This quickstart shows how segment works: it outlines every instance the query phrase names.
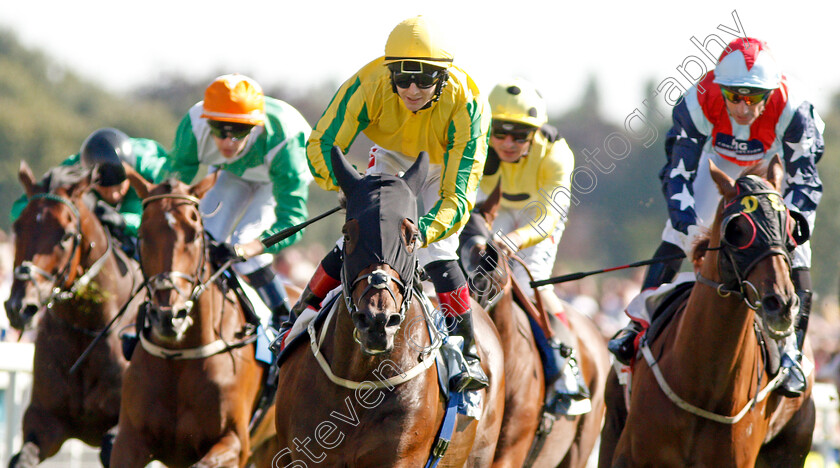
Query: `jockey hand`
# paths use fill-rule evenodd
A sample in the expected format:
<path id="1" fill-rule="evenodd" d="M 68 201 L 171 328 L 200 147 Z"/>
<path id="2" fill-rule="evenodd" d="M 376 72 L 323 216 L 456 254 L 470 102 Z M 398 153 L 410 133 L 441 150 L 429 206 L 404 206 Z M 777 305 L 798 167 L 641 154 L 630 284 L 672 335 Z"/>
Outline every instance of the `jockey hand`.
<path id="1" fill-rule="evenodd" d="M 245 259 L 251 258 L 264 253 L 264 246 L 259 239 L 257 239 L 241 244 L 234 245 L 234 249 L 238 257 Z"/>
<path id="2" fill-rule="evenodd" d="M 521 236 L 515 230 L 506 234 L 499 236 L 498 234 L 494 235 L 494 240 L 501 253 L 508 257 L 514 256 L 520 248 L 522 241 Z"/>
<path id="3" fill-rule="evenodd" d="M 698 239 L 704 236 L 703 228 L 697 225 L 690 225 L 687 229 L 687 234 L 682 237 L 682 245 L 680 246 L 687 257 L 690 257 L 693 248 Z"/>
<path id="4" fill-rule="evenodd" d="M 211 241 L 209 245 L 209 250 L 211 261 L 217 265 L 221 265 L 229 260 L 237 258 L 239 256 L 234 247 L 234 246 L 228 243 L 222 242 Z"/>

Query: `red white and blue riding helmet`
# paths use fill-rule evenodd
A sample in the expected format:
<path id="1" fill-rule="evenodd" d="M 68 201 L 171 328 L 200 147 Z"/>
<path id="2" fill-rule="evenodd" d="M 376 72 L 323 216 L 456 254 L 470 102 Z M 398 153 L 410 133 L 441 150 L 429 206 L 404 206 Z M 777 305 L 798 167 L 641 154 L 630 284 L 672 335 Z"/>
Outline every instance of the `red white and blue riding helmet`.
<path id="1" fill-rule="evenodd" d="M 733 88 L 746 88 L 775 89 L 779 87 L 782 79 L 782 74 L 777 62 L 765 42 L 754 38 L 738 38 L 729 43 L 721 55 L 717 66 L 714 71 L 715 76 L 714 83 Z"/>

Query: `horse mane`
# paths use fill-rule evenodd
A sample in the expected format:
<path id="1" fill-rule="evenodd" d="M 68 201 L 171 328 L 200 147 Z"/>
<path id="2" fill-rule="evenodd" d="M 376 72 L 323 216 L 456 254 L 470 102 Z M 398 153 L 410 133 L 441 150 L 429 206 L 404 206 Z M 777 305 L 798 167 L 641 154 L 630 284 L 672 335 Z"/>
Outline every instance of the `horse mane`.
<path id="1" fill-rule="evenodd" d="M 48 170 L 37 184 L 38 189 L 44 192 L 53 193 L 60 188 L 68 188 L 81 182 L 89 175 L 90 171 L 80 165 L 60 165 Z"/>

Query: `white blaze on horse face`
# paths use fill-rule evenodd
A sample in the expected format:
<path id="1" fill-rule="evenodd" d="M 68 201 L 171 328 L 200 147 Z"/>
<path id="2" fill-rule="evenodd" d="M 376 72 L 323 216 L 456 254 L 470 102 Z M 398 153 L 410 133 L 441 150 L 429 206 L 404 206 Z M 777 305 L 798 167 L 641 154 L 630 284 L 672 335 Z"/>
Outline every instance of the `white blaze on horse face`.
<path id="1" fill-rule="evenodd" d="M 36 223 L 41 223 L 42 221 L 42 213 L 38 213 L 35 219 Z"/>
<path id="2" fill-rule="evenodd" d="M 164 216 L 166 220 L 170 227 L 175 228 L 177 224 L 177 221 L 174 216 L 171 212 L 166 212 Z"/>

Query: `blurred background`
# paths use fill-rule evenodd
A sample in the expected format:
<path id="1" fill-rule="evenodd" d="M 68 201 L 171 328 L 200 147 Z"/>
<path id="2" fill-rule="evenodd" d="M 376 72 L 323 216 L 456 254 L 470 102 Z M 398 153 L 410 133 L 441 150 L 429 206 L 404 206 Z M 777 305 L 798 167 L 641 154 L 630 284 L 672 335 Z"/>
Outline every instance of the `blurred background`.
<path id="1" fill-rule="evenodd" d="M 840 266 L 840 187 L 840 160 L 835 146 L 840 120 L 840 65 L 837 60 L 836 24 L 840 6 L 832 2 L 811 2 L 792 8 L 789 3 L 711 1 L 677 6 L 667 1 L 635 2 L 611 8 L 592 2 L 484 2 L 480 4 L 430 1 L 417 5 L 378 1 L 295 4 L 273 1 L 166 1 L 125 2 L 82 0 L 74 2 L 5 2 L 0 5 L 0 231 L 0 299 L 4 300 L 11 278 L 13 252 L 9 243 L 9 207 L 22 192 L 16 176 L 21 159 L 27 161 L 37 176 L 75 152 L 89 133 L 103 126 L 117 127 L 132 136 L 156 139 L 169 149 L 179 120 L 216 75 L 234 72 L 247 74 L 262 84 L 266 94 L 292 103 L 314 125 L 342 81 L 382 52 L 389 32 L 400 20 L 422 13 L 444 26 L 456 53 L 456 60 L 486 93 L 498 81 L 517 75 L 536 83 L 549 104 L 550 122 L 557 126 L 577 156 L 577 167 L 587 166 L 597 178 L 587 189 L 576 192 L 554 270 L 555 274 L 599 269 L 649 258 L 657 247 L 667 214 L 657 175 L 665 160 L 663 145 L 674 100 L 707 69 L 722 50 L 711 34 L 727 43 L 740 33 L 766 40 L 794 85 L 814 103 L 826 124 L 826 151 L 818 167 L 825 188 L 811 242 L 816 299 L 809 332 L 817 351 L 818 372 L 837 377 L 840 324 L 838 270 Z M 557 287 L 559 293 L 596 319 L 606 337 L 625 324 L 623 308 L 639 290 L 642 268 L 600 275 Z M 302 285 L 339 234 L 342 219 L 336 215 L 307 228 L 302 241 L 278 255 L 274 267 L 290 281 Z M 336 205 L 336 195 L 310 186 L 309 211 L 313 216 Z M 361 135 L 350 150 L 351 161 L 365 162 L 370 143 Z M 627 135 L 624 122 L 634 113 L 643 117 L 634 124 L 635 135 Z M 1 329 L 2 336 L 17 339 L 16 333 Z M 619 141 L 629 142 L 626 155 Z M 594 155 L 604 168 L 585 155 Z"/>

